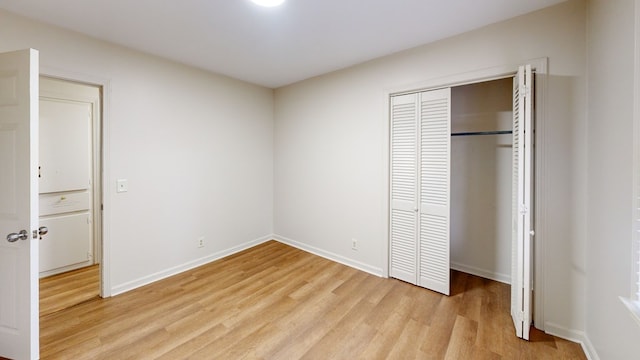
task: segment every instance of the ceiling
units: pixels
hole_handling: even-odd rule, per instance
[[[261,8],[246,0],[35,0],[0,0],[0,8],[32,18],[193,66],[271,88],[276,88],[315,76],[448,37],[562,2],[562,0],[287,0],[282,7],[272,8]]]

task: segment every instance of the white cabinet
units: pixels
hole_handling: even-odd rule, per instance
[[[81,265],[85,263],[90,263],[92,259],[91,236],[91,221],[89,212],[75,213],[50,217],[41,218],[40,225],[48,228],[49,232],[46,236],[46,240],[40,241],[40,266],[41,272],[64,268],[75,265]]]
[[[48,227],[49,231],[40,243],[40,276],[46,276],[94,264],[93,205],[92,173],[93,145],[93,104],[88,101],[69,100],[59,92],[61,82],[51,79],[41,77],[41,94],[47,94],[40,98],[39,184],[40,188],[40,225]]]

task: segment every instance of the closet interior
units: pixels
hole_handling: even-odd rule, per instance
[[[512,206],[512,167],[513,77],[497,80],[455,87],[451,88],[451,170],[450,237],[451,251],[450,256],[451,268],[464,272],[502,282],[509,283],[511,278]]]

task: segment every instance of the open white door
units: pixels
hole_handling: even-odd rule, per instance
[[[512,230],[512,270],[511,293],[511,314],[518,337],[528,340],[532,317],[531,306],[531,295],[532,253],[531,239],[533,235],[532,220],[533,212],[531,199],[532,195],[533,161],[533,121],[532,117],[533,107],[533,83],[532,70],[530,65],[520,67],[514,80],[513,93],[513,170],[512,197],[513,201]]]
[[[0,54],[0,227],[1,231],[0,244],[0,356],[15,359],[39,359],[39,315],[38,260],[38,114],[39,82],[39,63],[37,50],[31,49]]]

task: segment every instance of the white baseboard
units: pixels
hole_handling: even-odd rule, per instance
[[[62,267],[46,271],[41,271],[39,274],[39,278],[42,278],[67,272],[79,269],[90,266],[95,265],[93,261],[94,260],[87,260],[87,261],[80,263]]]
[[[511,280],[510,276],[506,274],[502,274],[489,271],[475,267],[462,264],[458,263],[451,262],[450,265],[451,269],[459,271],[477,276],[488,279],[507,284],[510,284]]]
[[[249,241],[237,246],[211,254],[207,256],[158,272],[129,282],[112,287],[111,291],[112,297],[137,288],[166,278],[183,272],[206,264],[211,262],[239,252],[273,239],[271,235],[267,235],[260,238]]]
[[[327,259],[371,274],[376,276],[383,277],[383,272],[381,268],[371,266],[367,264],[333,253],[293,240],[273,233],[272,238],[277,241],[282,243],[302,250]]]
[[[593,345],[587,335],[583,331],[572,330],[561,327],[554,323],[546,322],[545,325],[545,333],[552,335],[571,341],[575,342],[580,344],[586,356],[590,360],[601,360],[597,353]]]

